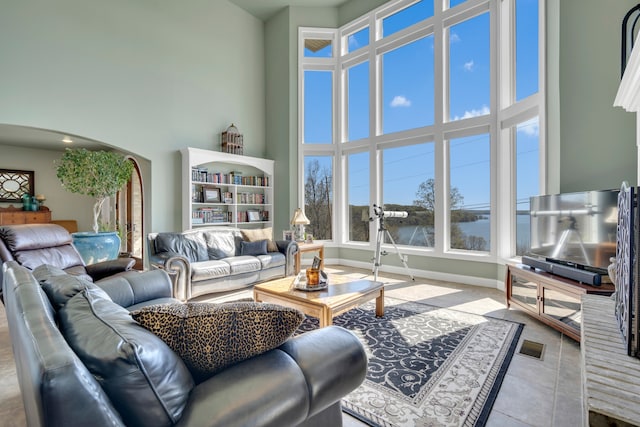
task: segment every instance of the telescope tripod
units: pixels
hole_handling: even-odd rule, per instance
[[[388,252],[382,250],[381,245],[384,237],[386,233],[386,235],[393,246],[408,275],[412,281],[415,280],[409,269],[409,268],[405,259],[401,254],[395,242],[390,233],[384,224],[384,216],[380,216],[378,221],[380,221],[377,233],[376,248],[373,267],[374,281],[377,281],[378,271],[379,267],[381,264],[381,255],[388,255]]]

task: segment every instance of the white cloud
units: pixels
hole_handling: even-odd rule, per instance
[[[390,104],[391,107],[407,107],[411,106],[411,101],[405,97],[400,95],[394,97]]]
[[[537,118],[534,118],[522,123],[517,126],[517,132],[521,132],[528,136],[533,136],[537,137],[539,134],[539,123]]]
[[[461,41],[461,38],[456,34],[458,33],[451,33],[449,39],[450,43],[456,43]]]
[[[466,110],[462,117],[456,116],[452,119],[455,120],[466,119],[470,118],[484,115],[488,115],[490,113],[490,109],[486,106],[482,106],[482,108],[478,109]]]
[[[354,35],[348,37],[348,43],[351,51],[358,49],[360,47],[359,43]]]
[[[474,67],[474,61],[472,60],[469,61],[464,63],[464,67],[465,71],[473,71]]]

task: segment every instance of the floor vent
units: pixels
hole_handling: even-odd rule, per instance
[[[536,342],[527,340],[523,340],[519,353],[527,356],[542,360],[542,357],[544,350],[545,345],[541,343]]]

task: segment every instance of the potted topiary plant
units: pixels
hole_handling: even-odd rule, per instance
[[[102,208],[105,201],[116,194],[130,179],[133,172],[133,164],[122,155],[116,152],[100,151],[90,151],[86,149],[71,149],[67,148],[60,160],[56,162],[56,174],[65,189],[73,193],[91,196],[95,198],[93,209],[93,233],[89,232],[73,233],[74,244],[87,264],[91,264],[109,259],[115,259],[119,253],[120,239],[116,231],[100,232],[99,225]],[[96,239],[106,239],[108,242],[97,243]],[[106,253],[96,252],[100,249],[106,249]]]

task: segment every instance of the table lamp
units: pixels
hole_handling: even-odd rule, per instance
[[[295,226],[295,230],[294,235],[296,241],[304,241],[304,226],[310,224],[309,220],[304,213],[301,208],[297,208],[294,212],[293,216],[291,220],[291,224]]]

